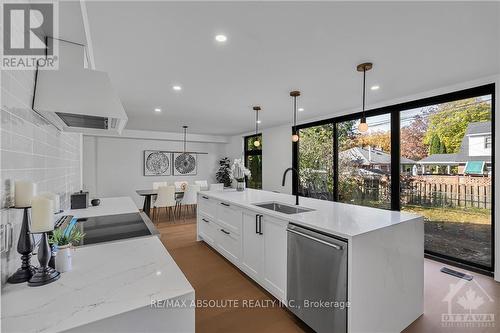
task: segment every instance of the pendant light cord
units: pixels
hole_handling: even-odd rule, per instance
[[[257,136],[258,132],[258,120],[259,122],[258,114],[258,110],[256,110],[256,126],[255,133]]]
[[[293,121],[294,125],[294,132],[295,130],[296,124],[297,112],[296,97],[297,96],[292,97],[294,98],[294,117]]]
[[[186,140],[187,130],[187,126],[184,126],[184,153],[186,153]]]
[[[363,118],[365,115],[364,113],[365,109],[365,98],[366,82],[366,66],[363,70],[363,99],[362,104],[363,114]]]

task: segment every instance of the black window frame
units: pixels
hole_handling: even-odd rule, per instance
[[[400,123],[400,112],[412,109],[464,99],[487,95],[491,95],[491,170],[495,170],[495,124],[496,106],[495,83],[490,83],[479,86],[434,96],[387,106],[372,109],[365,111],[366,118],[384,114],[391,114],[391,210],[400,211],[401,205],[399,196],[400,190],[400,132],[401,128]],[[448,263],[487,275],[492,276],[495,270],[495,191],[491,190],[491,197],[492,204],[491,211],[491,242],[492,246],[491,259],[492,265],[489,267],[425,250],[425,256],[436,260]],[[333,117],[317,121],[302,124],[292,127],[292,134],[304,128],[312,127],[332,123],[334,128],[333,143],[334,154],[333,169],[334,167],[333,176],[334,181],[333,188],[333,201],[338,203],[338,156],[339,152],[337,143],[338,137],[337,124],[344,121],[361,119],[362,111],[355,113]],[[298,170],[298,163],[299,145],[295,143],[292,147],[292,166]],[[298,187],[298,177],[293,173],[293,195]],[[492,172],[492,189],[495,189],[495,172]]]
[[[243,141],[244,139],[244,164],[248,169],[247,157],[250,156],[261,156],[261,163],[262,161],[262,144],[260,149],[249,149],[248,145],[249,139],[259,137],[260,139],[261,144],[262,142],[262,133],[256,133],[258,134],[247,135],[249,136],[244,136]],[[248,177],[245,176],[245,187],[249,188],[248,187],[249,182],[248,181]],[[262,179],[262,164],[261,166],[261,181]],[[261,183],[261,188],[259,189],[262,189],[262,180]]]

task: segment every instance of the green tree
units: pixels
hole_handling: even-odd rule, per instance
[[[300,185],[303,187],[315,186],[331,193],[333,192],[333,126],[329,124],[301,129],[299,133],[300,138],[299,143],[299,169]]]
[[[439,153],[441,154],[445,154],[447,153],[446,144],[445,146],[444,142],[440,141]]]
[[[462,139],[469,123],[474,122],[491,121],[491,102],[478,97],[479,98],[471,98],[442,104],[438,105],[435,112],[429,118],[429,125],[428,130],[424,138],[424,143],[429,146],[429,151],[431,151],[432,142],[435,135],[441,140],[448,153],[456,153],[459,151]]]
[[[440,153],[441,149],[441,144],[442,144],[438,135],[437,134],[433,134],[433,135],[430,142],[429,149],[429,155],[438,154]]]

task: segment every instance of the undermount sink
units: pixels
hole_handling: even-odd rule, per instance
[[[295,214],[313,211],[313,209],[303,207],[299,206],[291,205],[278,202],[265,202],[267,203],[262,203],[252,204],[254,205],[262,208],[271,210],[287,214]]]

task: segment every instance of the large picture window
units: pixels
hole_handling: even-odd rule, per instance
[[[248,136],[244,138],[244,150],[245,166],[250,170],[251,174],[246,180],[246,186],[249,188],[258,189],[262,189],[262,134]],[[260,144],[255,145],[256,140]]]
[[[449,261],[486,272],[492,272],[494,268],[494,199],[494,110],[495,88],[493,84],[368,111],[366,117],[369,130],[361,134],[357,129],[361,113],[348,115],[297,126],[300,138],[293,157],[294,166],[299,170],[299,195],[351,204],[416,213],[424,217],[425,237],[425,249],[427,256]]]
[[[299,176],[299,191],[301,195],[318,199],[329,200],[333,200],[333,124],[326,124],[324,125],[313,126],[301,129],[298,132],[300,139],[298,143],[300,154],[300,159],[298,164]]]

